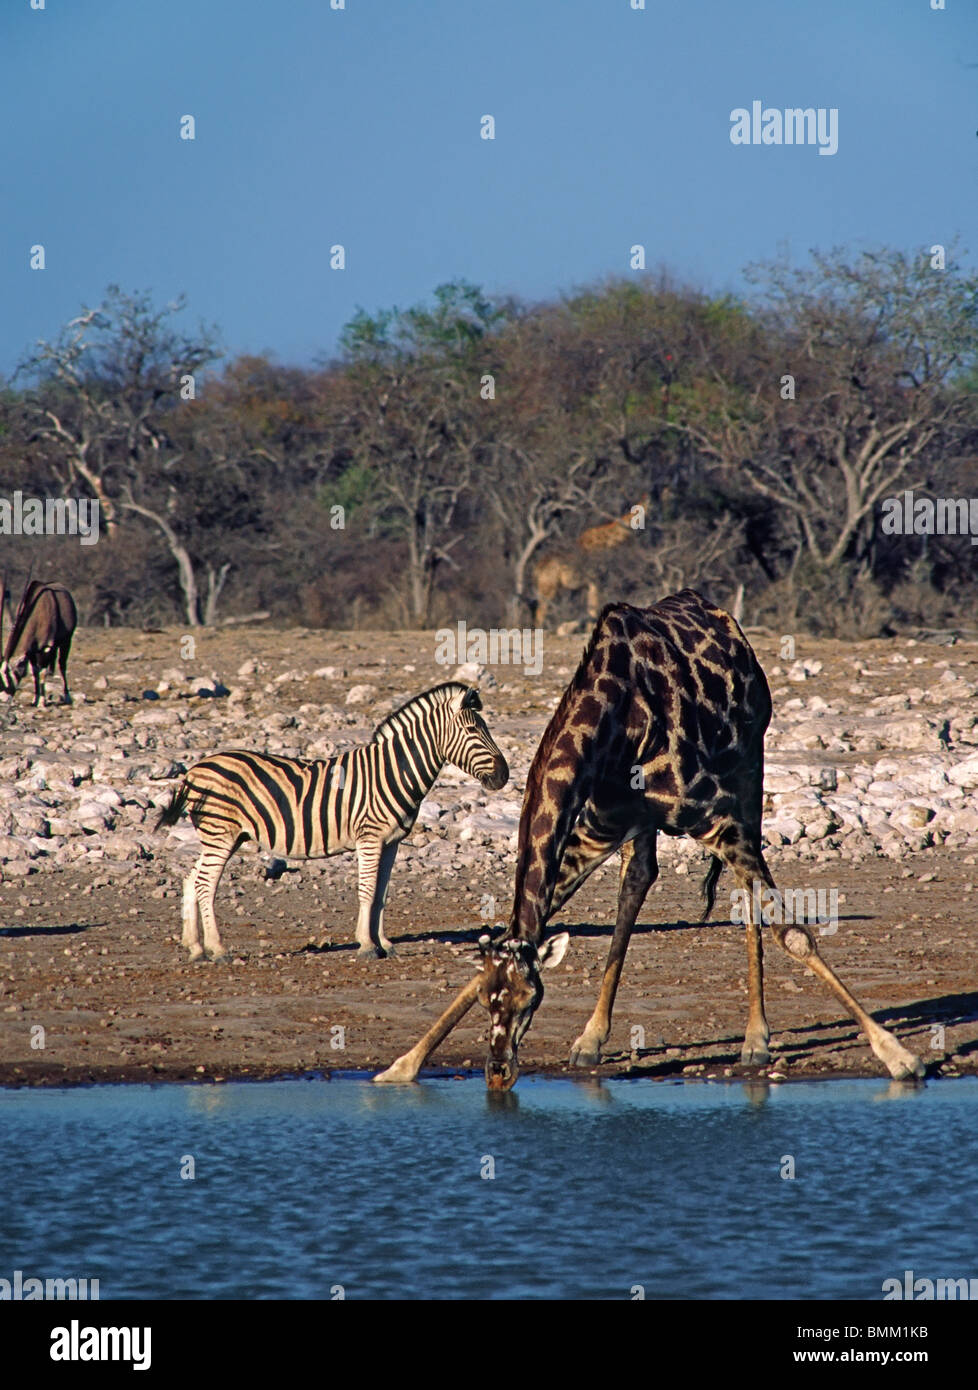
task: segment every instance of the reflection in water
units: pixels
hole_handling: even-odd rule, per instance
[[[188,1108],[192,1111],[204,1114],[213,1114],[222,1110],[227,1105],[227,1083],[214,1084],[200,1083],[187,1087],[188,1102]]]
[[[452,1107],[451,1089],[465,1083],[446,1078],[444,1083],[432,1084],[409,1083],[402,1085],[375,1086],[369,1083],[342,1081],[330,1084],[357,1087],[357,1109],[366,1114],[384,1116],[431,1110],[442,1110]]]
[[[978,1078],[910,1086],[881,1080],[808,1082],[773,1087],[764,1079],[715,1086],[638,1080],[521,1078],[518,1090],[491,1094],[477,1075],[385,1089],[354,1079],[182,1086],[130,1086],[0,1091],[0,1165],[17,1175],[17,1200],[0,1203],[0,1265],[48,1274],[77,1269],[99,1282],[104,1298],[325,1298],[340,1284],[349,1298],[624,1299],[638,1282],[649,1299],[764,1298],[879,1299],[881,1271],[904,1269],[911,1249],[915,1269],[968,1269],[978,1241],[972,1174],[978,1161]],[[771,1164],[771,1155],[804,1155],[804,1201],[795,1200]],[[176,1181],[181,1154],[196,1157],[195,1180]],[[901,1107],[870,1102],[913,1099],[913,1124]],[[58,1162],[23,1163],[23,1154],[57,1154]],[[956,1155],[953,1164],[928,1161],[939,1151]],[[745,1196],[745,1171],[761,1184]]]
[[[520,1108],[519,1095],[515,1089],[504,1091],[486,1089],[485,1093],[488,1111],[495,1113],[517,1112]]]
[[[587,1076],[571,1079],[576,1092],[593,1106],[611,1106],[614,1098],[612,1088],[604,1084],[604,1080],[600,1077]]]
[[[926,1091],[925,1081],[912,1077],[902,1080],[891,1080],[885,1088],[880,1090],[874,1094],[873,1100],[878,1102],[883,1101],[905,1100],[918,1097]]]
[[[764,1077],[747,1079],[743,1084],[743,1091],[748,1102],[752,1108],[759,1109],[763,1107],[770,1097],[771,1089],[771,1083]]]

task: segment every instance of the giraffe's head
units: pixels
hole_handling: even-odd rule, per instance
[[[514,1085],[518,1075],[518,1047],[543,997],[542,969],[557,966],[566,952],[569,937],[566,931],[548,940],[539,949],[534,943],[513,939],[492,940],[485,934],[479,941],[482,969],[476,998],[489,1013],[489,1049],[485,1066],[486,1083],[490,1090],[508,1091]]]

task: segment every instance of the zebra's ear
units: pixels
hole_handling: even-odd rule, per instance
[[[482,707],[481,698],[477,689],[471,686],[463,696],[460,709],[481,711]]]

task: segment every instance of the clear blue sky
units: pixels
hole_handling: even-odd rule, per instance
[[[649,262],[712,291],[742,289],[742,267],[786,248],[797,261],[812,247],[888,244],[910,248],[954,239],[974,253],[978,176],[978,3],[954,0],[935,13],[927,0],[650,0],[640,12],[627,0],[351,0],[338,12],[325,0],[49,0],[40,12],[27,0],[0,3],[0,108],[4,132],[0,198],[0,372],[8,372],[38,336],[51,335],[112,282],[166,300],[185,291],[191,320],[216,323],[229,353],[270,351],[280,362],[306,363],[335,350],[338,331],[356,309],[415,304],[442,281],[462,276],[491,290],[540,299],[627,269],[628,247],[644,242]],[[730,112],[757,99],[766,106],[839,108],[839,152],[829,158],[808,147],[735,147],[730,140]],[[27,253],[34,242],[46,247],[47,269],[31,272]],[[346,247],[347,270],[329,270],[328,247]],[[180,116],[196,117],[196,141],[178,139]],[[479,139],[484,114],[495,117],[496,140]]]

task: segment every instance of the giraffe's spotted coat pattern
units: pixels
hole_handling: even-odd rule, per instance
[[[544,994],[535,953],[544,941],[548,920],[612,852],[622,851],[622,873],[616,927],[595,1012],[571,1051],[573,1062],[596,1063],[610,1032],[612,1009],[630,934],[649,887],[657,877],[656,835],[690,835],[713,855],[703,886],[709,913],[721,871],[727,865],[748,897],[754,880],[775,887],[761,848],[764,737],[773,710],[767,682],[756,656],[734,618],[689,588],[645,610],[622,604],[609,605],[602,612],[576,672],[547,727],[530,768],[521,817],[513,909],[505,938],[484,951],[480,997],[492,1020],[486,1078],[492,1089],[507,1089],[517,1078],[517,1046]],[[867,1015],[820,957],[815,942],[805,927],[773,927],[776,942],[821,977],[855,1017],[894,1076],[921,1075],[921,1063]],[[753,1065],[767,1063],[769,1031],[764,1009],[760,922],[747,926],[750,1007],[742,1060]],[[523,1007],[513,996],[516,979],[531,996]]]
[[[619,849],[622,857],[617,919],[596,1007],[571,1051],[571,1062],[593,1066],[610,1034],[612,1010],[631,930],[657,873],[657,834],[690,835],[712,854],[703,887],[709,913],[722,867],[730,867],[748,906],[747,938],[749,1011],[741,1062],[750,1065],[767,1064],[769,1031],[764,1009],[761,924],[755,917],[753,882],[775,886],[761,849],[764,737],[771,715],[770,691],[758,660],[735,619],[698,593],[687,588],[646,610],[615,603],[602,611],[579,666],[544,733],[529,772],[520,821],[514,899],[509,925],[501,940],[481,942],[482,970],[416,1046],[378,1079],[408,1081],[477,997],[491,1017],[486,1076],[489,1089],[507,1090],[517,1080],[517,1047],[543,997],[540,968],[557,962],[566,950],[567,934],[546,939],[547,922],[602,862]],[[782,923],[771,926],[776,943],[820,978],[859,1024],[877,1055],[897,1079],[923,1076],[923,1064],[867,1014],[822,958],[807,927]]]

